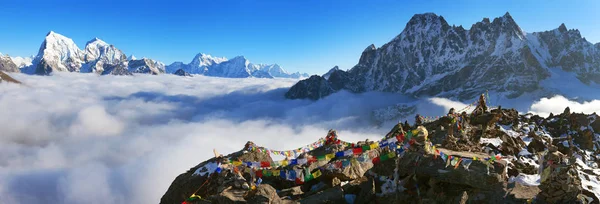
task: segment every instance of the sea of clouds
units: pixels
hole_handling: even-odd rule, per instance
[[[367,139],[376,140],[389,131],[395,121],[377,125],[372,119],[372,110],[406,102],[418,103],[419,113],[426,115],[441,115],[452,107],[460,109],[467,104],[441,98],[419,99],[388,93],[373,93],[355,94],[340,92],[318,101],[302,100],[285,100],[284,93],[298,80],[286,79],[232,79],[197,76],[183,77],[171,75],[99,76],[91,74],[60,73],[52,76],[31,76],[17,73],[11,75],[27,85],[0,84],[0,203],[157,203],[176,176],[212,156],[214,149],[224,154],[240,150],[247,141],[253,141],[259,145],[278,150],[293,149],[324,137],[329,129],[337,129],[341,139],[355,141]],[[558,96],[534,102],[527,111],[543,115],[561,112],[568,105],[573,111],[590,113],[600,109],[599,101],[580,103]]]

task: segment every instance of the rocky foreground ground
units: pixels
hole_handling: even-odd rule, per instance
[[[353,144],[338,140],[337,135],[328,133],[326,138],[304,148],[297,149],[297,157],[292,156],[282,161],[273,161],[270,154],[285,154],[294,152],[272,152],[268,149],[257,146],[250,142],[241,150],[225,156],[216,157],[200,163],[176,178],[163,196],[160,202],[164,204],[184,203],[600,203],[600,133],[600,121],[595,113],[591,114],[571,113],[568,107],[563,113],[545,118],[529,114],[520,115],[515,109],[495,109],[481,114],[459,115],[455,118],[443,117],[438,120],[421,123],[425,129],[400,123],[379,141],[363,141]],[[426,134],[430,143],[422,140]]]

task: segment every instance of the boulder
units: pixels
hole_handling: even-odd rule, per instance
[[[231,204],[247,203],[243,196],[246,192],[245,190],[237,189],[230,187],[229,187],[224,190],[218,194],[216,195],[209,196],[209,198],[208,199],[214,203]]]
[[[248,202],[251,203],[272,204],[276,204],[284,202],[282,201],[277,193],[276,189],[275,189],[271,186],[267,184],[261,184],[260,186],[259,184],[254,195],[248,198]]]
[[[344,191],[343,191],[341,187],[337,186],[336,187],[330,188],[300,200],[299,202],[302,204],[309,204],[328,203],[345,203]]]

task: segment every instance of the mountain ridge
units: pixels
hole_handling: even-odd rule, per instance
[[[48,75],[53,72],[73,72],[121,75],[132,75],[132,73],[151,74],[157,75],[165,73],[174,74],[178,69],[191,74],[199,74],[216,77],[241,78],[251,77],[266,78],[282,77],[287,78],[297,78],[308,77],[308,74],[294,73],[289,73],[276,64],[252,64],[243,56],[237,56],[229,60],[223,57],[216,57],[203,53],[198,53],[188,65],[181,62],[175,62],[168,66],[159,61],[148,58],[137,59],[134,55],[127,56],[124,52],[112,45],[96,37],[86,42],[85,47],[81,50],[73,40],[53,31],[48,31],[38,51],[37,55],[31,58],[11,57],[6,56],[1,59],[2,70],[12,72],[22,72],[27,74]]]
[[[327,83],[316,83],[322,80],[314,77],[305,80],[317,80],[312,83],[300,82],[286,93],[288,99],[318,99],[343,89],[356,93],[371,91],[393,92],[418,96],[437,96],[468,100],[475,98],[478,94],[490,91],[501,93],[510,98],[518,97],[525,93],[538,92],[547,94],[549,91],[540,86],[540,82],[550,79],[552,70],[556,68],[575,73],[578,79],[584,83],[600,83],[600,48],[584,39],[576,29],[567,30],[564,24],[551,31],[528,33],[523,31],[508,12],[502,16],[495,18],[491,21],[487,18],[475,23],[467,30],[460,26],[450,26],[443,17],[432,13],[416,14],[407,23],[403,31],[389,42],[378,48],[371,44],[362,53],[358,63],[348,71],[339,70],[336,78],[317,76],[325,79]],[[306,88],[305,84],[313,84],[321,88]],[[320,93],[308,90],[322,90],[326,92]]]

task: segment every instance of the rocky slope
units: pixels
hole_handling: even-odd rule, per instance
[[[1,69],[0,72],[0,83],[12,83],[21,84],[21,82],[11,77],[8,74],[4,73]]]
[[[285,154],[291,151],[276,151],[257,146],[249,141],[242,150],[232,154],[202,162],[176,178],[161,199],[161,203],[262,203],[528,203],[569,203],[573,202],[600,203],[600,134],[596,133],[600,128],[600,122],[596,114],[586,115],[565,110],[562,114],[543,118],[532,114],[521,115],[514,109],[495,109],[478,115],[468,114],[460,116],[456,123],[447,117],[432,121],[424,121],[422,129],[400,123],[379,141],[361,141],[357,143],[349,143],[339,140],[335,132],[328,133],[326,137],[313,144],[292,151],[297,157],[280,161],[272,161],[270,154]],[[421,147],[416,144],[426,144],[421,139],[426,134],[433,146]],[[189,198],[193,194],[201,197]]]
[[[289,73],[277,64],[253,64],[243,56],[238,56],[231,59],[227,59],[222,57],[214,57],[207,54],[201,53],[196,55],[192,61],[188,64],[184,64],[183,62],[175,62],[166,67],[166,73],[173,73],[180,69],[191,74],[197,74],[216,77],[239,78],[253,77],[260,78],[295,78],[308,77],[308,74],[293,73]]]
[[[8,56],[2,55],[0,52],[0,71],[13,72],[20,72],[17,65],[14,62],[13,64],[13,60]]]
[[[581,36],[578,30],[568,30],[564,24],[551,31],[527,33],[522,30],[508,13],[491,21],[486,18],[474,24],[468,30],[460,26],[449,25],[443,17],[432,13],[414,15],[406,25],[403,31],[391,41],[378,48],[373,45],[368,46],[363,52],[357,65],[347,71],[337,70],[344,80],[335,82],[330,78],[324,77],[335,91],[343,89],[354,92],[378,91],[404,93],[420,96],[438,96],[458,98],[462,100],[471,99],[487,90],[504,93],[509,97],[516,97],[528,92],[544,90],[539,84],[550,77],[552,70],[560,69],[575,74],[583,83],[600,82],[600,49]],[[292,87],[287,94],[289,99],[312,98],[316,95],[323,97],[329,95],[329,91],[319,94],[306,92],[306,88]]]

